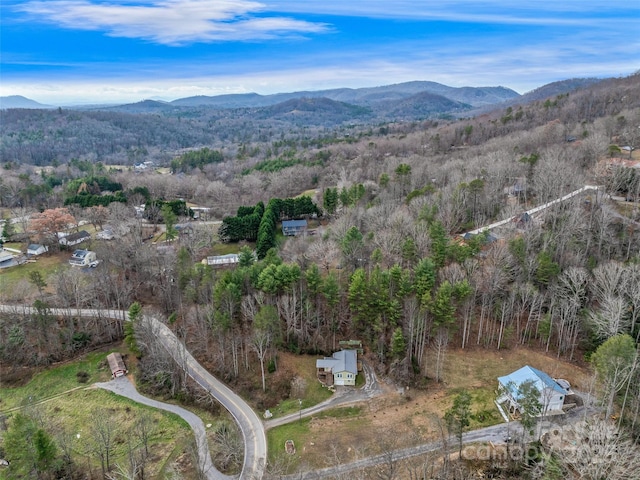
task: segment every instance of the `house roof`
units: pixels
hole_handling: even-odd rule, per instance
[[[107,360],[109,364],[111,371],[114,373],[118,371],[125,371],[126,373],[126,368],[123,360],[121,354],[117,352],[114,352],[107,355]]]
[[[112,230],[107,228],[105,228],[98,233],[97,232],[96,237],[100,239],[105,239],[110,240],[108,239],[113,239],[115,235],[114,234]]]
[[[72,255],[72,258],[77,259],[84,259],[90,252],[91,251],[78,249],[79,250],[75,250]]]
[[[559,385],[546,373],[527,365],[516,371],[508,375],[498,378],[499,383],[508,390],[509,390],[513,397],[517,397],[517,391],[520,385],[529,381],[531,381],[539,392],[542,393],[545,388],[550,388],[559,393],[566,393],[564,389]]]
[[[284,220],[282,223],[282,227],[285,228],[299,228],[306,227],[307,225],[307,220],[303,219],[301,220]]]
[[[73,233],[65,237],[64,238],[66,242],[71,242],[84,238],[90,238],[91,235],[85,230],[81,230],[81,231]]]
[[[357,375],[357,350],[342,350],[337,352],[333,353],[332,357],[326,357],[323,359],[318,359],[316,362],[316,368],[331,368],[333,373],[346,371]]]
[[[11,260],[15,257],[12,254],[6,251],[4,251],[0,250],[0,262],[4,262],[10,260]]]
[[[27,248],[27,250],[37,250],[44,247],[40,244],[29,244]]]
[[[239,254],[225,254],[227,255],[215,256],[211,256],[207,257],[207,261],[208,265],[225,265],[234,264],[239,262]]]

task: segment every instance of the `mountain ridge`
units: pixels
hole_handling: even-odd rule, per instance
[[[203,106],[215,106],[219,108],[263,107],[273,105],[295,98],[327,98],[331,100],[362,106],[370,106],[377,103],[405,99],[417,94],[425,92],[445,97],[456,102],[465,103],[475,107],[497,103],[519,97],[518,93],[506,87],[452,87],[429,81],[412,81],[395,84],[373,87],[351,88],[342,88],[312,91],[306,90],[287,93],[279,93],[267,95],[261,95],[254,92],[243,94],[229,94],[213,96],[196,96],[177,99],[169,103],[173,105],[194,107]]]
[[[47,109],[56,108],[55,106],[43,104],[36,101],[28,98],[21,95],[12,95],[8,96],[0,96],[0,109],[16,108],[37,109]]]

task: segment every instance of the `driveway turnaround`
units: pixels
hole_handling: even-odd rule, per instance
[[[107,382],[94,384],[96,387],[114,392],[119,395],[130,399],[138,403],[173,413],[184,419],[191,427],[194,432],[197,447],[198,459],[198,465],[200,469],[206,476],[207,480],[228,480],[233,477],[227,476],[218,471],[213,465],[207,440],[205,427],[201,419],[193,413],[179,406],[160,402],[142,395],[137,391],[134,385],[130,382],[128,378],[123,376]]]

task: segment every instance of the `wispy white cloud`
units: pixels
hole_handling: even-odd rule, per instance
[[[17,10],[29,14],[37,19],[52,22],[66,28],[88,30],[102,30],[115,37],[140,38],[167,45],[179,45],[196,42],[265,40],[279,37],[324,32],[329,28],[326,24],[309,22],[283,16],[258,16],[265,8],[264,4],[248,0],[168,0],[133,4],[123,1],[119,3],[95,3],[89,0],[54,0],[50,1],[30,1],[17,6]]]
[[[585,26],[585,22],[595,25],[607,20],[601,17],[588,20],[589,16],[605,11],[613,12],[612,21],[626,20],[622,15],[615,15],[615,11],[626,12],[633,8],[628,0],[566,0],[562,1],[552,0],[536,0],[536,2],[522,2],[522,0],[441,0],[434,2],[430,0],[396,0],[391,3],[386,0],[365,0],[351,1],[335,0],[311,1],[289,0],[267,0],[269,8],[279,12],[348,16],[389,19],[434,20],[459,22],[522,25],[576,25]],[[640,3],[634,9],[640,13]]]
[[[174,66],[170,70],[177,73],[172,76],[161,76],[161,65],[150,66],[144,76],[110,74],[97,78],[59,79],[54,77],[26,82],[3,82],[1,95],[20,94],[44,103],[58,105],[70,105],[78,103],[100,103],[106,101],[114,103],[136,102],[146,98],[162,98],[168,100],[196,95],[212,95],[255,92],[265,94],[303,90],[318,90],[331,88],[376,86],[415,80],[430,80],[453,86],[491,86],[502,85],[524,93],[547,83],[573,77],[606,77],[631,74],[634,69],[625,60],[611,58],[595,65],[588,60],[565,61],[561,72],[557,67],[559,61],[570,53],[554,54],[544,49],[524,47],[514,51],[464,55],[455,57],[428,54],[408,60],[372,59],[336,65],[329,68],[325,65],[311,65],[292,67],[256,65],[248,72],[228,74],[204,75],[195,68],[187,65]],[[517,62],[517,58],[530,58],[531,62]]]

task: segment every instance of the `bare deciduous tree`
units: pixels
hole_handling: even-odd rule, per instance
[[[556,457],[564,467],[582,479],[589,480],[618,480],[635,478],[640,470],[640,448],[630,440],[626,434],[618,429],[615,424],[605,419],[595,417],[583,422],[577,423],[559,433],[561,437],[558,443],[551,443],[553,451],[557,453]],[[553,440],[553,433],[549,433],[543,440],[546,444]]]

